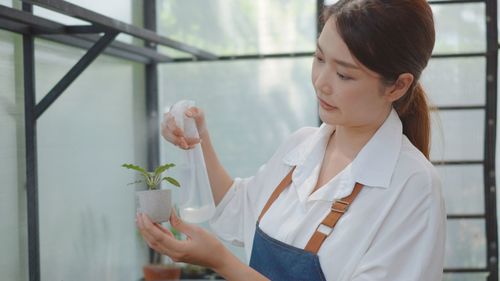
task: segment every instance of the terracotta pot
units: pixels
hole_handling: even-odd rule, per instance
[[[144,279],[147,281],[174,280],[179,280],[181,275],[181,268],[175,265],[155,264],[150,264],[143,266]]]

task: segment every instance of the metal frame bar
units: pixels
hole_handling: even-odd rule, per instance
[[[118,32],[109,32],[104,35],[71,69],[38,104],[36,104],[35,85],[34,35],[23,34],[23,50],[25,105],[26,154],[27,191],[28,223],[29,281],[40,281],[40,254],[39,231],[38,190],[38,172],[37,149],[37,120],[43,113],[63,92],[117,36]],[[32,11],[31,5],[23,3],[23,10],[28,11]]]
[[[323,28],[322,22],[321,22],[323,10],[324,8],[324,0],[316,0],[316,40],[318,39]],[[320,126],[322,122],[318,111],[317,114],[317,125]],[[307,52],[307,57],[312,57],[314,53],[309,52],[308,54]],[[319,104],[317,101],[316,106],[317,104],[316,108],[317,112],[319,109]],[[293,56],[288,56],[291,57],[295,57],[294,53]],[[304,55],[306,54],[305,52]]]
[[[487,106],[483,105],[472,105],[468,106],[464,105],[459,105],[461,106],[440,106],[432,108],[431,107],[431,111],[446,111],[451,110],[449,111],[464,110],[485,110]]]
[[[144,48],[137,47],[133,45],[114,41],[108,48],[103,51],[103,54],[105,54],[119,58],[137,62],[142,63],[148,63],[157,59],[156,56],[162,56],[156,53],[146,53]],[[97,40],[100,36],[90,35],[77,35],[73,36],[59,35],[40,35],[39,37],[43,39],[62,44],[86,50],[90,48]],[[165,56],[166,59],[170,59],[169,58]]]
[[[28,252],[29,274],[29,280],[34,281],[40,280],[40,254],[39,231],[38,198],[38,176],[37,153],[37,136],[36,132],[37,126],[35,110],[36,101],[35,88],[35,64],[34,39],[33,35],[23,34],[23,67],[24,81],[25,115],[26,155],[26,178],[27,200],[28,239]],[[32,12],[32,6],[27,4],[23,4],[22,9],[27,12]]]
[[[122,22],[102,15],[95,12],[67,2],[58,0],[20,0],[26,3],[34,4],[63,14],[112,29],[122,33],[128,34],[140,39],[162,45],[184,52],[191,54],[200,60],[211,60],[219,58],[216,55],[211,53],[166,37],[160,36],[155,32]]]
[[[30,26],[30,30],[28,32],[31,34],[62,34],[85,33],[98,33],[107,31],[108,29],[99,26],[93,25],[84,25],[66,26],[59,23],[48,20],[34,15],[30,13],[12,8],[0,4],[0,18],[6,21],[16,22],[22,24]]]
[[[39,118],[45,111],[69,86],[101,53],[115,38],[119,33],[112,31],[107,33],[98,40],[87,52],[68,72],[49,92],[35,107],[35,117]]]
[[[444,273],[487,273],[490,271],[486,268],[446,268],[448,269],[444,269]]]
[[[35,34],[40,38],[87,50],[100,39],[100,36],[95,34],[87,34],[94,30],[96,33],[112,31],[103,27],[93,25],[83,26],[79,25],[75,26],[68,26],[36,16],[26,12],[0,5],[0,27],[13,32],[32,35]],[[168,62],[173,59],[148,48],[136,46],[136,45],[115,41],[103,53],[117,57],[142,63],[150,63],[151,61],[164,62]]]
[[[147,150],[148,170],[152,171],[156,167],[160,164],[160,147],[158,127],[159,116],[158,111],[158,99],[159,95],[158,88],[158,64],[153,61],[145,66],[146,105],[148,128]],[[143,1],[143,24],[146,29],[156,32],[156,0]],[[149,248],[149,261],[152,263],[157,262],[159,255],[153,249]],[[156,51],[156,43],[147,40],[145,43],[146,48]]]
[[[482,160],[467,160],[457,161],[453,160],[455,161],[433,161],[432,163],[435,165],[448,165],[446,166],[455,165],[484,165],[484,161]]]
[[[24,34],[28,34],[30,33],[30,29],[28,26],[12,21],[1,18],[0,19],[0,28],[2,29],[16,33]]]
[[[431,0],[427,2],[432,5],[436,5],[453,4],[459,4],[476,3],[481,3],[485,1],[486,0]]]
[[[18,23],[27,25],[40,31],[45,31],[49,33],[60,32],[64,31],[64,25],[36,16],[26,10],[19,10],[2,5],[0,5],[0,18],[7,20],[18,22]]]
[[[288,53],[262,54],[255,54],[233,55],[228,55],[220,56],[215,60],[210,60],[214,62],[225,61],[253,60],[266,59],[290,58],[312,57],[314,52],[290,52]],[[486,57],[486,53],[482,52],[475,52],[471,53],[468,53],[434,54],[430,58],[437,59],[457,58],[470,57]],[[193,62],[198,61],[194,58],[179,57],[181,58],[174,58],[169,62],[174,63],[178,63]]]
[[[485,218],[485,214],[449,214],[448,216],[447,214],[447,219],[483,219]]]
[[[487,249],[487,267],[490,273],[488,277],[488,281],[498,281],[498,241],[496,195],[495,159],[496,143],[497,102],[498,72],[498,52],[499,48],[498,39],[498,29],[497,0],[486,0],[487,59],[486,66],[486,109],[485,128],[484,151],[484,197],[486,221]]]
[[[447,219],[451,220],[455,220],[472,219],[484,219],[485,217],[485,215],[483,214],[453,214],[447,216]]]

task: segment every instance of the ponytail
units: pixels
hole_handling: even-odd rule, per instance
[[[403,97],[396,101],[393,105],[402,121],[403,127],[403,133],[407,136],[411,143],[421,151],[427,159],[429,159],[430,149],[430,112],[425,92],[420,82],[417,82],[416,86],[409,90]]]

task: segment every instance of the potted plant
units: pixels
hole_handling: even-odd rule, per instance
[[[163,181],[166,181],[175,186],[180,187],[179,182],[170,176],[162,177],[162,173],[175,166],[173,163],[168,163],[157,167],[153,172],[149,172],[145,169],[137,165],[129,164],[123,164],[122,167],[134,170],[138,172],[143,176],[143,180],[136,181],[130,184],[140,183],[144,181],[147,187],[147,190],[140,191],[136,191],[137,211],[148,215],[153,222],[159,223],[168,221],[171,211],[172,206],[171,201],[171,189],[158,189],[159,184]]]
[[[176,165],[172,163],[157,166],[153,172],[149,172],[145,169],[137,165],[129,164],[123,164],[122,167],[139,172],[143,177],[143,181],[142,179],[129,184],[135,184],[143,182],[147,185],[147,190],[140,191],[136,191],[137,212],[145,213],[150,217],[152,221],[159,223],[168,221],[171,213],[172,206],[170,189],[158,189],[159,186],[162,181],[166,181],[175,186],[180,187],[179,182],[173,178],[168,176],[162,177],[162,173]],[[161,264],[161,254],[154,252],[152,263],[143,266],[144,279],[147,281],[162,280],[179,280],[181,273],[181,267],[172,262],[165,264]],[[180,233],[171,227],[169,228],[176,238],[180,238]]]

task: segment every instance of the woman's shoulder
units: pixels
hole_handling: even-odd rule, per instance
[[[419,149],[414,146],[408,138],[404,135],[402,142],[401,151],[396,168],[399,175],[399,179],[406,182],[407,188],[416,189],[415,191],[419,193],[430,194],[441,197],[441,180],[438,172],[435,166],[425,156]]]

